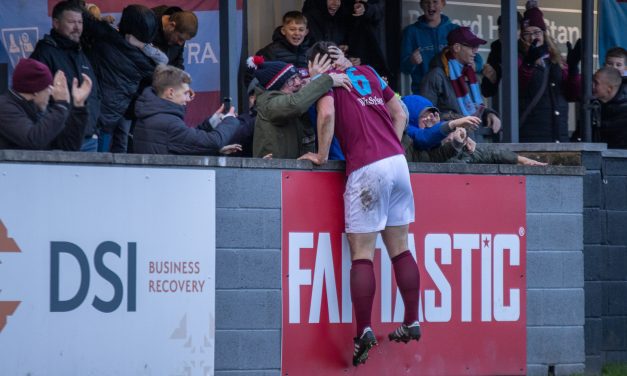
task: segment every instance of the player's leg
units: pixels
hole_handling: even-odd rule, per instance
[[[375,336],[371,328],[371,314],[374,297],[376,290],[376,284],[373,265],[374,250],[377,233],[349,233],[347,235],[351,252],[350,290],[356,321],[356,336],[354,340],[353,363],[355,366],[365,362],[368,356],[368,351],[377,344]]]
[[[414,221],[414,210],[413,197],[408,168],[404,159],[398,158],[392,160],[390,169],[394,172],[394,188],[391,193],[388,211],[388,222],[381,234],[394,268],[395,278],[405,306],[405,315],[402,325],[389,335],[390,340],[407,342],[411,340],[418,340],[420,336],[420,329],[418,319],[418,304],[420,284],[419,271],[415,260],[408,248],[408,235],[409,223]]]
[[[356,319],[356,335],[354,342],[353,364],[358,365],[366,361],[369,349],[377,343],[371,328],[371,312],[376,288],[376,284],[372,260],[374,256],[375,244],[378,232],[384,228],[387,219],[383,204],[387,207],[387,193],[392,190],[380,184],[386,180],[381,177],[381,168],[376,167],[379,163],[375,162],[351,173],[348,179],[344,196],[346,231],[350,247],[352,264],[350,278],[351,296]]]

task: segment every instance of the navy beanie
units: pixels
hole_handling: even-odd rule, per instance
[[[439,111],[433,104],[430,100],[424,97],[417,95],[409,95],[401,98],[402,102],[406,105],[409,113],[408,120],[409,118],[409,125],[413,126],[418,127],[418,121],[421,114],[426,110],[434,110]]]
[[[259,65],[254,74],[255,78],[260,82],[258,83],[267,90],[280,90],[288,79],[299,73],[292,64],[290,64],[280,61],[267,61],[269,62],[264,62]]]

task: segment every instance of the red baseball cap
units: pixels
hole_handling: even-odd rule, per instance
[[[449,32],[447,37],[448,45],[451,46],[457,43],[473,47],[476,47],[488,43],[484,40],[479,38],[473,33],[469,27],[459,27]]]

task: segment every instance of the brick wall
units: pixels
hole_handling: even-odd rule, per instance
[[[585,279],[586,302],[585,309],[586,373],[599,374],[603,364],[620,362],[627,363],[627,151],[607,151],[602,153],[600,158],[596,155],[591,155],[584,159],[587,170],[584,180],[584,231]]]

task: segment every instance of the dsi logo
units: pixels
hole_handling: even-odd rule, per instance
[[[20,253],[21,251],[16,242],[8,236],[8,232],[1,219],[0,222],[0,273],[2,273],[1,269],[3,265],[2,257],[2,253]],[[0,333],[1,333],[7,323],[7,317],[12,315],[14,313],[21,302],[19,301],[4,301],[0,300]],[[2,288],[0,285],[0,299],[2,298]]]

